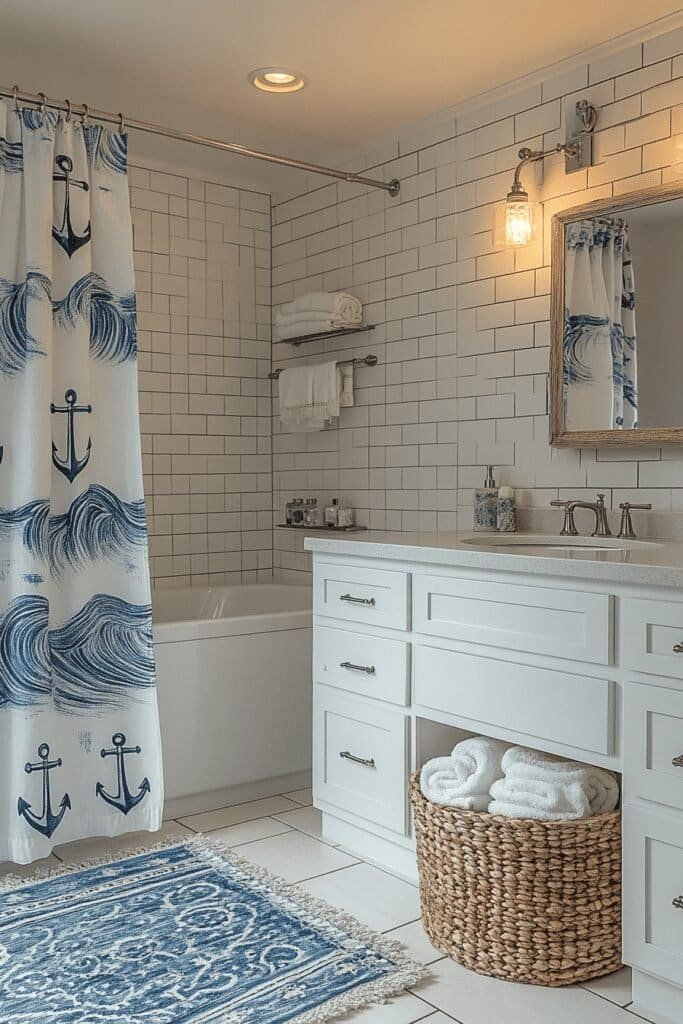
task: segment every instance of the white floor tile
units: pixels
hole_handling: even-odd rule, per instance
[[[299,805],[293,801],[283,796],[274,796],[211,811],[196,814],[178,819],[183,824],[197,832],[206,832],[278,813],[296,809]]]
[[[275,815],[279,821],[283,822],[307,834],[316,838],[322,839],[322,812],[311,806],[298,808],[299,809]]]
[[[407,993],[391,999],[384,1004],[374,1005],[343,1017],[343,1024],[415,1024],[419,1021],[425,1024],[431,1024],[436,1020],[433,1008],[411,994]]]
[[[308,788],[283,794],[286,797],[304,806],[312,805],[312,789]]]
[[[618,1005],[623,1007],[632,1001],[631,967],[624,967],[620,970],[610,975],[583,983],[581,987],[606,999]]]
[[[330,872],[334,872],[356,863],[354,859],[330,846],[294,830],[285,834],[247,844],[239,848],[238,852],[241,856],[254,863],[269,870],[290,882],[297,882]]]
[[[420,962],[426,964],[430,964],[444,958],[444,954],[433,947],[425,933],[420,921],[416,921],[385,933],[388,938],[400,942],[404,947],[409,955]]]
[[[634,1017],[627,1011],[578,987],[556,988],[511,983],[479,975],[447,959],[430,966],[432,977],[415,988],[416,993],[426,1001],[465,1024],[491,1024],[498,1021],[505,1024],[634,1024]]]
[[[176,837],[180,838],[192,836],[192,832],[176,822],[168,822],[157,832],[140,832],[128,833],[114,837],[101,837],[82,840],[56,847],[54,851],[58,858],[66,864],[74,864],[94,858],[115,856],[127,850],[140,849],[153,846],[159,842]]]
[[[361,863],[342,872],[311,880],[300,887],[306,891],[339,907],[370,927],[380,931],[396,928],[418,918],[420,913],[418,892],[412,885],[367,864]]]
[[[49,856],[25,865],[18,865],[11,862],[0,862],[0,878],[9,875],[15,875],[22,878],[29,877],[37,871],[45,867],[59,867],[60,861],[53,856]]]
[[[271,837],[291,831],[290,825],[270,817],[264,817],[211,831],[211,838],[218,840],[230,848],[258,840]]]

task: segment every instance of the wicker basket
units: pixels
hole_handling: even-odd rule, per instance
[[[621,819],[619,811],[566,822],[545,822],[464,811],[432,803],[422,795],[417,774],[411,780],[410,793],[415,820],[423,926],[433,945],[452,959],[479,973],[504,979],[548,986],[562,986],[614,972],[621,967]]]

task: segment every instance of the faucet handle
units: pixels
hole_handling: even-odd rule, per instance
[[[555,499],[550,501],[550,506],[564,508],[565,512],[563,527],[560,534],[562,536],[577,536],[578,534],[574,518],[573,505],[571,500],[559,500]]]
[[[651,510],[653,506],[649,503],[643,504],[636,504],[628,502],[623,502],[618,505],[622,513],[618,537],[624,539],[635,539],[636,535],[633,528],[631,513],[632,510]]]

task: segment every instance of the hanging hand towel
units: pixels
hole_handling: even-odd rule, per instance
[[[508,747],[507,743],[479,735],[465,740],[455,746],[450,756],[432,759],[425,764],[421,772],[420,782],[423,795],[433,802],[468,810],[485,811],[490,801],[489,790],[494,781],[502,776],[501,760]]]
[[[315,365],[283,370],[279,378],[280,421],[284,429],[289,432],[308,432],[321,430],[334,417],[338,417],[340,408],[341,374],[335,361]]]

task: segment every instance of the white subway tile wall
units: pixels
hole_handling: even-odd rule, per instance
[[[376,353],[380,366],[356,371],[356,407],[343,411],[338,426],[313,435],[281,433],[274,399],[273,436],[274,512],[281,520],[285,501],[292,495],[341,496],[357,507],[359,521],[376,529],[447,530],[471,526],[471,489],[482,483],[485,464],[495,464],[497,481],[515,486],[521,506],[542,509],[551,498],[605,492],[612,508],[636,491],[661,513],[683,510],[683,457],[678,450],[559,450],[548,447],[547,377],[549,344],[549,224],[553,213],[588,200],[616,195],[672,180],[673,136],[683,130],[683,31],[676,30],[553,76],[453,119],[445,115],[407,130],[377,156],[348,162],[385,179],[401,178],[400,199],[340,183],[320,185],[273,205],[273,306],[312,289],[350,290],[364,302],[366,321],[377,325],[375,331],[296,350],[286,345],[274,346],[275,365]],[[544,204],[545,231],[538,245],[516,252],[496,250],[493,241],[494,206],[507,194],[520,145],[547,149],[566,138],[568,117],[578,98],[588,97],[599,109],[594,166],[566,176],[563,156],[549,158],[542,169],[526,169],[523,180]],[[285,574],[307,573],[310,563],[295,532],[275,530],[274,571]]]
[[[133,166],[130,173],[138,313],[139,380],[144,479],[150,538],[151,573],[154,585],[201,585],[254,580],[272,574],[272,501],[270,363],[270,196],[265,194]]]

